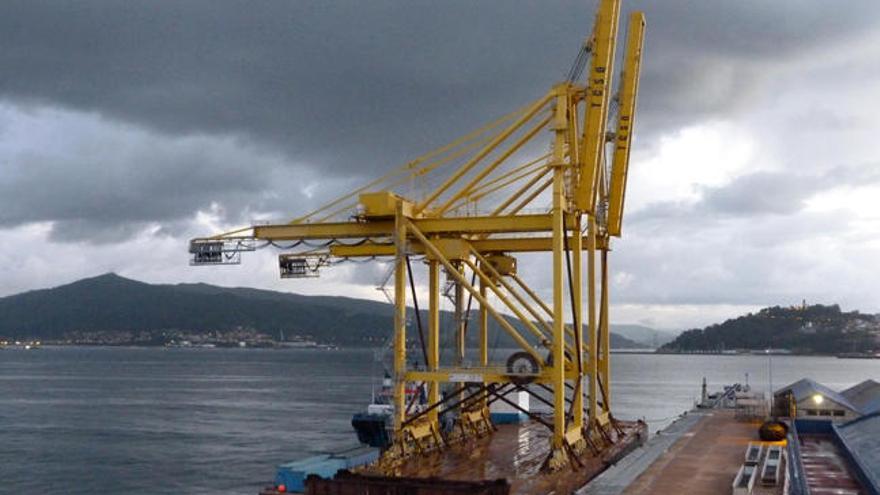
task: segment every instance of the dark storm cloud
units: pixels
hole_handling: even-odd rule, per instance
[[[284,166],[287,161],[283,156],[252,145],[243,139],[191,136],[175,138],[143,132],[133,127],[105,121],[95,116],[69,112],[0,106],[0,229],[35,222],[53,222],[52,238],[56,240],[89,240],[95,242],[111,242],[124,239],[157,222],[162,222],[162,233],[166,235],[181,230],[180,220],[193,218],[197,210],[210,211],[221,221],[246,223],[254,219],[249,217],[263,211],[274,211],[283,204],[290,208],[298,206],[292,198],[302,197],[302,184],[289,180],[294,172],[306,182],[315,175],[308,171]],[[274,194],[272,189],[283,185],[290,195]]]
[[[278,145],[293,156],[332,164],[334,172],[372,170],[401,160],[538,95],[563,74],[592,22],[592,3],[578,2],[240,2],[22,2],[4,2],[0,8],[0,70],[3,74],[0,91],[6,98],[32,100],[99,112],[173,133],[205,132],[242,133]],[[684,122],[740,104],[770,63],[870,28],[878,2],[855,2],[842,9],[839,4],[817,0],[793,2],[627,1],[628,9],[647,8],[649,27],[642,105],[645,123]]]
[[[341,2],[55,2],[9,1],[0,3],[0,98],[17,108],[60,108],[101,120],[106,126],[79,135],[82,143],[58,144],[66,130],[59,126],[51,139],[22,152],[6,153],[0,176],[0,227],[39,221],[55,221],[55,239],[117,239],[129,236],[136,226],[161,221],[165,229],[215,202],[242,220],[249,211],[303,211],[302,206],[333,195],[356,178],[370,177],[535,98],[563,76],[592,22],[594,2],[405,2],[401,1]],[[652,137],[750,103],[749,96],[782,64],[866,33],[880,8],[876,1],[850,2],[845,9],[830,1],[738,2],[681,1],[626,1],[627,9],[646,8],[649,26],[640,108],[639,138],[646,144]],[[313,199],[305,199],[301,188],[318,178]],[[737,206],[718,192],[718,208]],[[179,143],[189,135],[202,139],[193,145]],[[81,124],[70,118],[71,132]]]

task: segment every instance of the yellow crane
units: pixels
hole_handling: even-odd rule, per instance
[[[609,313],[609,263],[610,239],[621,235],[628,165],[632,141],[645,23],[643,12],[630,14],[621,78],[615,97],[612,90],[621,0],[600,0],[592,33],[584,45],[568,79],[520,109],[416,159],[304,216],[284,224],[256,225],[191,241],[192,265],[237,263],[242,252],[256,249],[259,243],[289,243],[294,252],[279,255],[281,277],[298,278],[316,276],[320,268],[346,260],[388,258],[394,265],[393,377],[394,381],[394,444],[384,457],[401,459],[413,452],[442,448],[450,440],[441,437],[438,419],[441,409],[456,410],[460,435],[489,433],[487,404],[511,390],[537,386],[549,391],[553,420],[545,423],[553,432],[549,469],[565,466],[573,453],[609,444],[614,421],[611,411]],[[408,367],[407,300],[418,308],[411,257],[421,257],[428,272],[427,335],[423,343],[425,367]],[[441,362],[441,274],[445,274],[455,302],[455,347],[452,362]],[[552,274],[551,298],[545,300],[517,269],[517,255],[537,252],[531,266],[547,266]],[[490,317],[521,349],[504,363],[489,362],[488,341]],[[479,364],[466,361],[469,307],[464,298],[476,302]],[[407,385],[428,384],[427,406],[415,412],[406,402]],[[589,62],[586,81],[576,79]],[[394,191],[402,187],[412,191],[408,197]],[[454,389],[441,398],[441,387]]]

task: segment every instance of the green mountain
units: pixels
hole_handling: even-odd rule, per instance
[[[310,296],[248,288],[228,288],[202,284],[155,285],[107,274],[50,289],[38,290],[0,298],[0,337],[11,340],[82,341],[84,335],[94,338],[96,334],[106,342],[159,344],[179,335],[264,335],[276,338],[283,333],[286,339],[314,340],[319,343],[359,346],[377,346],[388,339],[392,325],[392,307],[385,303],[354,298],[327,296]],[[490,330],[490,343],[497,347],[515,347],[513,341],[493,321]],[[611,343],[614,348],[641,347],[628,339],[612,334]],[[451,328],[452,313],[441,312],[441,329]],[[414,315],[410,310],[411,334],[415,343],[417,333]],[[469,338],[475,340],[478,332],[470,331]],[[427,313],[421,311],[423,323],[427,321]]]
[[[660,351],[676,352],[741,350],[787,349],[799,353],[834,354],[844,352],[866,352],[880,348],[880,318],[856,311],[842,312],[837,304],[788,307],[771,307],[701,329],[693,329],[684,332],[671,342],[661,347]]]

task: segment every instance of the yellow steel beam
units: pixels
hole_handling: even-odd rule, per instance
[[[395,431],[399,431],[406,416],[405,392],[406,352],[406,268],[407,220],[403,215],[403,203],[399,202],[397,206],[397,213],[395,219],[395,226],[394,237],[396,252],[394,280],[395,280],[394,345],[394,387],[393,391],[394,413],[394,421]]]
[[[567,147],[568,153],[570,157],[570,165],[574,166],[576,170],[580,170],[582,157],[580,151],[578,114],[579,104],[579,98],[582,94],[582,89],[572,86],[572,93],[570,97],[568,113],[569,118],[568,133],[566,137]]]
[[[487,309],[484,305],[480,304],[479,309],[480,346],[480,363],[483,367],[488,365],[488,313]],[[485,283],[480,282],[480,292],[482,297],[488,301]]]
[[[493,151],[500,144],[532,118],[545,106],[552,96],[552,94],[547,94],[538,100],[527,109],[524,115],[499,134],[473,157],[448,178],[443,184],[436,189],[421,203],[416,207],[415,212],[421,212],[424,210],[434,201],[465,175],[480,161]]]
[[[577,206],[581,211],[593,213],[596,201],[596,186],[603,157],[606,134],[607,117],[611,90],[612,76],[620,7],[620,0],[601,0],[596,17],[592,42],[592,58],[587,87],[584,132],[582,149],[583,157],[580,161],[581,167],[576,196]]]
[[[445,367],[436,371],[409,370],[404,375],[406,382],[429,382],[436,381],[442,383],[505,383],[520,382],[521,377],[514,376],[507,374],[503,368],[493,367]],[[539,374],[534,377],[534,383],[551,383],[552,379],[549,370],[545,368]],[[565,370],[565,379],[573,381],[576,377],[576,370]]]
[[[413,223],[409,222],[409,229],[418,240],[424,245],[427,250],[434,258],[441,262],[446,270],[447,274],[451,276],[481,304],[486,306],[487,310],[491,314],[516,342],[519,346],[535,358],[539,362],[543,362],[543,358],[519,333],[512,325],[489,304],[488,300],[481,295],[478,289],[474,288],[460,272],[443,255],[418,228]]]
[[[512,177],[522,178],[528,175],[536,169],[540,169],[545,164],[535,167],[540,162],[545,160],[550,156],[549,152],[542,155],[510,170],[504,172],[491,180],[485,182],[470,191],[467,198],[468,201],[486,194],[483,192],[501,182],[508,183]]]
[[[547,168],[535,176],[527,182],[519,189],[513,193],[504,201],[498,206],[495,209],[492,213],[492,215],[502,215],[505,209],[518,199],[549,173],[551,169]],[[538,195],[547,186],[545,186],[533,195],[529,201]]]
[[[555,167],[553,172],[554,176],[553,185],[553,237],[552,276],[553,298],[553,325],[552,348],[553,365],[551,366],[554,411],[553,446],[557,455],[565,455],[561,453],[564,446],[564,437],[566,430],[566,410],[565,363],[564,302],[563,254],[564,236],[564,179],[562,167]],[[557,129],[556,142],[553,148],[561,147],[561,143],[564,139],[565,129]]]
[[[428,261],[429,267],[429,310],[428,333],[428,371],[435,371],[439,368],[440,350],[439,351],[440,340],[439,332],[440,326],[440,286],[439,263],[436,259]],[[434,404],[440,401],[440,384],[435,380],[429,382],[429,394],[428,398],[429,404]],[[435,423],[438,421],[438,412],[436,408],[429,413],[430,420]]]
[[[546,335],[529,320],[523,312],[501,291],[495,285],[492,280],[469,259],[462,260],[478,277],[482,283],[486,285],[514,314],[528,330],[544,344],[546,345],[549,341]]]
[[[589,397],[588,410],[589,420],[593,421],[598,413],[598,389],[597,385],[598,363],[598,334],[596,322],[596,301],[595,292],[596,288],[595,267],[596,235],[596,222],[593,216],[589,214],[588,219],[587,244],[587,283],[588,291],[587,312],[588,348],[587,371],[588,385],[587,389]]]
[[[553,311],[522,279],[515,274],[511,274],[510,276],[531,298],[534,301],[541,307],[548,316],[553,317]],[[575,335],[572,326],[565,325],[566,334],[574,341],[575,339]],[[587,347],[587,342],[582,342],[582,347],[585,351]],[[552,247],[552,239],[548,239],[551,245]]]
[[[541,130],[549,123],[551,117],[547,116],[535,125],[492,162],[481,170],[465,185],[456,193],[449,198],[441,205],[432,211],[432,215],[440,216],[444,213],[461,198],[469,194],[477,185],[497,168],[501,164],[528,142]]]
[[[414,168],[420,161],[414,161],[406,166],[413,167],[409,174],[399,178],[393,182],[385,183],[394,176],[378,181],[373,181],[366,185],[357,189],[346,195],[331,202],[324,206],[288,223],[297,224],[307,221],[311,223],[323,223],[346,211],[354,211],[358,204],[357,199],[352,203],[348,203],[327,213],[316,219],[314,217],[347,199],[355,198],[358,193],[366,192],[370,189],[380,184],[386,189],[391,190],[410,181],[414,178],[425,175],[453,160],[457,159],[476,148],[489,142],[492,136],[478,140],[461,147],[452,152],[441,157],[418,168]]]
[[[426,234],[456,235],[503,233],[521,233],[550,231],[552,218],[549,214],[526,215],[493,217],[493,216],[431,218],[412,219],[413,224]],[[266,240],[286,241],[305,239],[340,239],[390,237],[394,234],[394,221],[387,220],[378,221],[325,223],[321,224],[269,225],[253,226],[254,238]]]
[[[486,267],[492,277],[490,281],[488,277],[485,282],[489,283],[494,282],[505,288],[508,293],[513,296],[516,301],[529,312],[532,316],[541,326],[545,330],[541,333],[546,338],[548,334],[552,334],[552,326],[546,322],[539,312],[535,310],[533,306],[526,301],[504,278],[485,257],[482,256],[478,250],[472,248],[472,252],[480,265]]]
[[[526,252],[548,252],[552,250],[552,237],[519,237],[517,238],[494,238],[469,241],[474,248],[481,253],[498,253],[505,252],[509,253]],[[379,244],[367,243],[362,245],[352,246],[339,244],[329,246],[329,254],[336,257],[372,257],[393,256],[395,252],[393,244]],[[423,246],[418,241],[413,241],[410,246],[410,253],[420,255],[426,252]],[[552,314],[551,310],[548,314]]]
[[[601,342],[601,358],[598,360],[599,370],[598,374],[601,378],[604,391],[603,398],[603,410],[610,413],[611,388],[610,379],[610,342],[609,319],[609,271],[608,252],[603,250],[600,254],[601,286],[599,329]]]
[[[619,102],[618,121],[613,158],[609,196],[607,231],[609,235],[619,237],[621,233],[626,187],[631,146],[635,120],[637,99],[645,26],[645,15],[641,12],[633,12],[630,17],[626,47],[625,62],[620,91],[618,98]]]
[[[529,176],[546,170],[546,165],[542,164],[537,165],[522,172],[508,176],[501,176],[506,180],[495,182],[492,187],[482,188],[468,195],[465,199],[466,202],[475,202],[491,194],[507,187]]]
[[[576,334],[574,338],[575,342],[574,347],[579,351],[575,362],[578,373],[578,378],[574,390],[573,404],[574,426],[579,432],[585,424],[583,412],[584,408],[584,376],[585,370],[584,356],[585,348],[583,336],[583,318],[582,275],[583,271],[582,262],[582,235],[575,235],[570,240],[570,255],[572,259],[571,267],[572,271],[572,286],[573,290],[572,299],[574,306],[574,315],[573,330]],[[574,227],[574,231],[580,233],[581,225],[581,218],[578,214]]]
[[[428,152],[394,169],[382,176],[344,195],[337,198],[315,210],[290,222],[292,224],[304,222],[322,212],[334,207],[350,198],[354,198],[359,194],[378,187],[387,181],[399,175],[406,174],[405,180],[409,179],[411,175],[422,175],[429,172],[438,166],[459,155],[462,151],[474,147],[474,143],[469,144],[461,149],[435,162],[424,165],[416,170],[416,167],[426,161],[445,154],[470,142],[476,140],[476,144],[485,144],[492,137],[477,140],[483,134],[520,114],[530,108],[526,106],[501,117],[445,145]]]
[[[510,377],[505,374],[503,370],[499,369],[480,369],[460,368],[448,369],[433,371],[410,371],[406,373],[406,377],[407,381],[421,381],[455,383],[504,383],[513,381]]]
[[[478,318],[480,336],[479,334],[480,343],[479,347],[480,357],[480,365],[484,367],[488,366],[489,360],[488,325],[488,311],[481,303],[479,306],[479,320]],[[485,284],[481,280],[479,287],[480,293],[483,298],[487,300],[487,292]],[[489,395],[487,391],[481,399],[481,408],[487,408]]]
[[[412,223],[424,234],[465,234],[548,232],[552,230],[552,216],[548,214],[530,214],[528,215],[519,215],[515,217],[503,216],[498,217],[490,216],[411,219]]]
[[[553,177],[550,177],[536,189],[534,191],[524,198],[508,212],[504,213],[507,215],[514,215],[530,204],[531,202],[552,185],[553,181]]]

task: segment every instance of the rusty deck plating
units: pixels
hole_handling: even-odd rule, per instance
[[[600,473],[611,464],[642,443],[648,434],[644,423],[634,422],[618,422],[623,434],[612,433],[613,444],[608,446],[598,455],[588,449],[568,468],[553,472],[547,472],[541,468],[550,451],[550,431],[538,422],[530,421],[519,425],[500,425],[495,433],[487,437],[470,440],[449,447],[441,451],[408,460],[400,467],[399,476],[410,478],[436,478],[448,480],[471,481],[506,479],[510,485],[512,494],[570,493]],[[362,470],[363,474],[379,475],[368,467]]]

